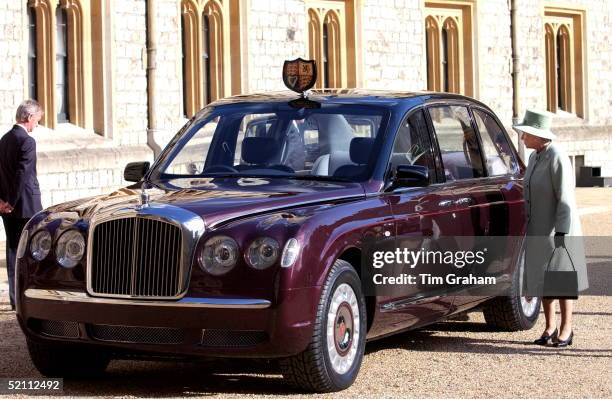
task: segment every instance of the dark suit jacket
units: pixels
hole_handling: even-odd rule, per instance
[[[41,194],[37,177],[36,162],[36,141],[21,127],[16,125],[0,139],[0,198],[11,205],[15,209],[9,214],[4,216],[19,218],[29,218],[42,209],[41,200]]]

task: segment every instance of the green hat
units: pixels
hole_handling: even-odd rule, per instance
[[[552,114],[546,111],[532,110],[527,110],[523,120],[519,125],[512,126],[516,129],[529,134],[546,139],[552,140],[556,138],[555,134],[550,129],[552,122]]]

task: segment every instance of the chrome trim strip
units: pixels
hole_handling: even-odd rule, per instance
[[[239,298],[208,298],[184,297],[177,301],[165,301],[133,299],[121,299],[94,297],[89,296],[84,292],[38,289],[27,289],[24,294],[26,298],[37,300],[46,300],[78,303],[82,303],[139,306],[155,306],[181,308],[187,307],[198,308],[239,309],[265,309],[271,307],[271,301],[261,299]]]

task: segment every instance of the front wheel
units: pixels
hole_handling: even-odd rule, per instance
[[[302,389],[318,392],[330,392],[342,390],[348,387],[354,382],[361,365],[365,349],[366,323],[366,307],[359,277],[352,266],[347,261],[337,260],[331,270],[323,288],[316,315],[313,334],[310,343],[304,352],[281,361],[281,366],[284,377],[292,384]]]

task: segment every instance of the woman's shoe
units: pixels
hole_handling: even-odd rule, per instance
[[[569,336],[566,340],[558,340],[554,343],[554,347],[564,347],[571,346],[573,342],[573,331],[572,331]]]
[[[558,335],[558,331],[556,328],[553,333],[549,335],[545,333],[539,338],[533,341],[534,344],[539,345],[546,346],[551,344],[553,340],[556,340]]]

